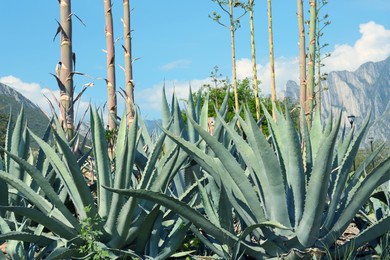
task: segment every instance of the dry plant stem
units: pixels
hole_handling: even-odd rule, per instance
[[[250,28],[251,41],[252,61],[253,80],[256,110],[256,116],[257,120],[260,120],[260,110],[259,93],[259,89],[257,75],[256,51],[255,47],[254,26],[253,12],[254,0],[251,0],[250,3],[249,8]]]
[[[231,44],[232,65],[233,87],[235,102],[235,109],[237,113],[239,110],[239,105],[237,87],[237,81],[236,66],[235,47],[235,26],[234,22],[235,22],[233,15],[233,1],[229,0],[229,12],[230,24]]]
[[[307,88],[306,105],[307,103],[306,112],[309,116],[308,122],[310,127],[311,116],[313,112],[314,105],[314,101],[315,95],[314,97],[315,79],[315,73],[316,39],[316,35],[317,13],[316,0],[310,0],[310,12],[309,35],[309,40],[308,63],[308,69]]]
[[[321,20],[317,19],[317,27],[316,26],[317,32],[316,31],[317,39],[317,43],[316,41],[317,47],[317,63],[316,61],[317,67],[317,89],[316,94],[317,98],[316,103],[316,107],[319,111],[320,115],[321,113],[321,84],[322,80],[321,73],[321,55],[320,36],[321,32],[320,25],[320,21]],[[317,14],[317,18],[318,18],[318,12]]]
[[[300,87],[300,104],[302,109],[306,108],[305,107],[306,101],[306,53],[305,32],[304,21],[303,4],[303,0],[297,0],[297,5],[298,9],[297,14],[298,19],[299,41],[299,65],[300,71],[299,69]],[[303,123],[303,121],[300,122]]]
[[[60,119],[62,126],[66,131],[69,139],[73,138],[74,130],[73,122],[74,120],[73,95],[73,69],[72,34],[72,25],[71,4],[71,0],[60,0],[60,23],[62,28],[61,33],[60,45],[61,59],[60,80],[64,87],[64,91],[62,88],[60,91]]]
[[[105,31],[107,54],[107,77],[106,81],[107,85],[108,98],[107,102],[108,108],[108,125],[110,131],[116,128],[116,123],[114,119],[117,115],[117,109],[116,90],[115,67],[115,56],[114,39],[113,22],[111,6],[111,0],[104,0],[105,24]]]
[[[131,25],[130,4],[130,0],[123,0],[124,17],[123,21],[124,31],[124,48],[125,70],[126,92],[126,100],[127,114],[129,127],[134,118],[134,84],[133,80],[132,61],[132,56],[131,33]]]
[[[275,76],[274,57],[273,36],[272,25],[272,5],[271,0],[268,0],[268,30],[269,46],[270,52],[269,50],[270,58],[270,62],[271,82],[270,80],[271,88],[271,99],[274,104],[276,103],[276,97],[275,80]],[[276,120],[275,111],[274,112],[274,107],[273,105],[272,113],[274,120]]]

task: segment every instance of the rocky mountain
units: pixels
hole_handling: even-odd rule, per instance
[[[17,91],[10,87],[4,84],[0,83],[0,113],[8,118],[10,110],[14,119],[17,116],[22,106],[24,107],[25,114],[29,128],[34,132],[40,136],[42,136],[49,122],[49,120],[39,107],[26,98],[21,94]],[[2,135],[5,133],[0,133]]]
[[[349,126],[347,116],[351,115],[355,116],[354,122],[358,127],[371,110],[372,111],[371,120],[372,124],[366,137],[366,143],[368,143],[368,138],[372,137],[374,142],[385,141],[390,142],[390,57],[385,60],[378,62],[368,62],[362,65],[355,72],[345,71],[334,71],[329,73],[327,80],[322,83],[322,110],[326,116],[332,109],[340,109],[344,112],[346,125]],[[299,101],[299,87],[297,83],[293,81],[289,81],[280,96],[284,97],[288,96]]]

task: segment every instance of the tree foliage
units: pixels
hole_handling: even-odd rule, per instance
[[[231,90],[232,86],[228,78],[224,79],[216,79],[212,73],[211,78],[214,83],[214,87],[210,85],[205,85],[202,87],[201,100],[201,105],[203,105],[206,96],[209,95],[208,107],[209,117],[216,117],[216,111],[222,103],[227,92],[229,90],[228,108],[227,121],[229,121],[235,116],[234,99],[234,94]],[[238,80],[237,85],[238,98],[242,107],[243,105],[247,105],[254,118],[256,118],[256,101],[251,79],[246,78],[242,80]],[[299,110],[295,108],[297,104],[288,98],[285,99],[277,99],[275,105],[283,111],[287,108],[292,112],[294,122],[297,123],[299,119]],[[259,100],[267,110],[268,112],[272,113],[272,101],[270,96],[260,94]],[[263,124],[263,130],[267,130],[266,122],[264,119]],[[264,111],[261,111],[260,116],[264,117]],[[243,117],[243,112],[241,109],[240,113]]]

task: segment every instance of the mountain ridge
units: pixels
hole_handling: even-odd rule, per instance
[[[369,137],[374,138],[374,141],[385,141],[390,144],[390,106],[389,102],[390,98],[390,56],[387,59],[376,62],[366,62],[354,71],[333,71],[329,73],[327,79],[322,82],[322,109],[323,115],[327,115],[331,111],[341,109],[344,113],[344,122],[349,125],[347,117],[351,115],[355,116],[354,124],[360,125],[371,109],[371,126],[366,136],[366,144]],[[294,81],[288,81],[285,87],[285,90],[280,93],[280,98],[289,97],[294,100],[299,100],[299,85]]]
[[[31,130],[39,136],[43,135],[49,123],[49,119],[42,111],[39,107],[30,100],[25,97],[19,92],[6,84],[0,83],[0,113],[5,115],[7,119],[10,113],[11,113],[13,119],[15,120],[20,111],[22,106],[25,112],[25,117],[28,125]]]

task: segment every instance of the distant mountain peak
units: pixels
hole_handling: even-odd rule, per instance
[[[0,82],[0,95],[2,95],[6,97],[12,98],[19,103],[24,105],[24,107],[29,107],[33,109],[39,109],[40,111],[40,108],[30,100],[23,96],[21,93],[9,86]]]
[[[42,136],[49,123],[49,119],[47,117],[40,108],[13,88],[2,83],[0,83],[0,113],[7,115],[10,113],[10,108],[14,119],[18,114],[23,104],[25,115],[26,120],[29,127],[32,131],[40,136]]]

